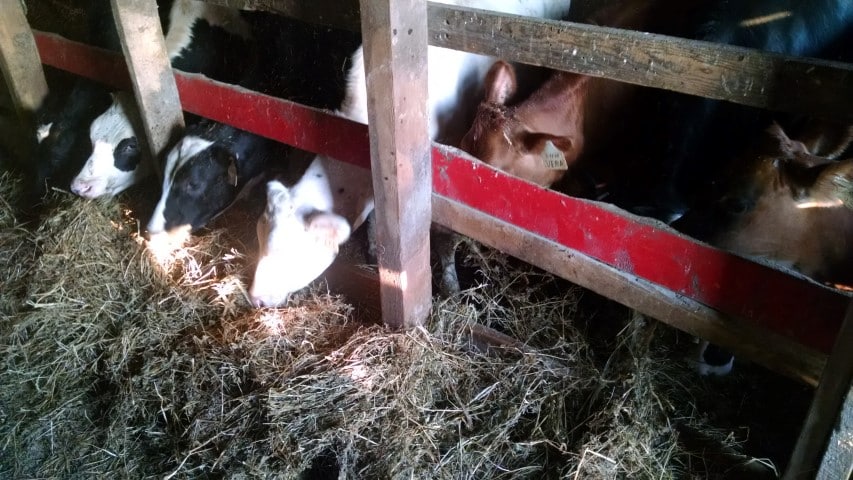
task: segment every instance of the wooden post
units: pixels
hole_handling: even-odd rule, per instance
[[[427,101],[427,13],[425,0],[361,0],[361,12],[367,92],[372,171],[376,205],[376,231],[377,251],[380,273],[382,310],[385,323],[394,328],[414,326],[423,323],[431,307],[431,282],[429,236],[431,217],[431,172]]]
[[[851,302],[818,386],[783,480],[793,480],[818,478],[830,480],[848,480],[853,470],[853,398],[853,389],[851,383],[853,379],[853,302]]]
[[[38,109],[47,94],[48,89],[41,63],[32,32],[27,21],[22,1],[16,0],[5,0],[0,3],[0,66],[15,108],[20,119],[26,126],[31,126],[33,112]]]
[[[156,172],[162,178],[162,167],[159,156],[169,144],[174,135],[185,127],[178,92],[168,56],[158,14],[158,8],[155,0],[111,0],[113,14],[127,64],[142,119],[145,134]]]

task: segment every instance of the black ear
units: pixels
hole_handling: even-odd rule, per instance
[[[227,177],[229,185],[237,186],[238,182],[237,155],[226,148],[217,148],[214,153],[214,157],[218,164],[227,170]]]

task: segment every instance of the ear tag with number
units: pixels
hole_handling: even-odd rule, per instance
[[[545,147],[540,155],[544,166],[549,169],[554,170],[568,170],[568,165],[565,159],[565,155],[555,146],[551,140],[545,142]]]

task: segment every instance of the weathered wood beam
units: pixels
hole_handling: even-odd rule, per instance
[[[811,114],[822,114],[842,119],[853,119],[853,65],[773,54],[740,47],[577,23],[533,19],[481,10],[429,3],[430,44],[495,56],[502,59],[564,70],[737,103],[778,111]]]
[[[849,480],[853,467],[853,302],[851,302],[819,383],[783,480],[793,480],[819,478],[824,479]]]
[[[352,31],[360,31],[361,25],[359,5],[359,0],[204,0],[208,3],[239,9],[253,11],[265,11],[280,14],[306,22],[329,26]]]
[[[39,107],[47,94],[48,89],[38,51],[24,9],[23,3],[17,0],[5,0],[0,3],[0,67],[18,116],[25,125],[31,126],[32,115]]]
[[[395,328],[406,328],[423,323],[431,309],[431,280],[429,234],[431,219],[431,143],[428,135],[426,2],[422,0],[363,0],[361,7],[362,29],[364,36],[364,62],[366,77],[371,159],[375,201],[376,241],[382,291],[383,318],[386,324]]]
[[[150,154],[157,174],[162,178],[163,173],[160,157],[172,140],[184,127],[184,121],[175,81],[168,56],[158,14],[158,8],[155,0],[110,0],[113,14],[139,109]]]

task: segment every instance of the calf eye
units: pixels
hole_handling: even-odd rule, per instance
[[[746,213],[751,207],[750,203],[744,198],[731,196],[729,197],[724,197],[720,202],[720,206],[726,213],[731,214],[738,215]]]
[[[117,154],[129,155],[135,153],[138,149],[138,145],[137,141],[135,137],[131,138],[125,139],[120,142],[116,148]]]

